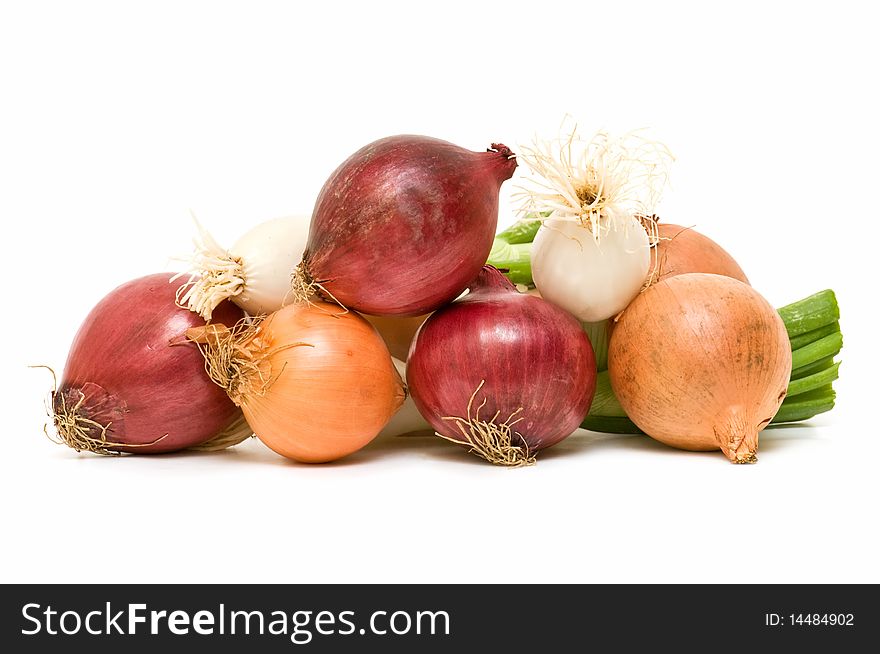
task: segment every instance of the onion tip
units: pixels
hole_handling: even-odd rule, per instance
[[[757,463],[758,431],[741,424],[736,418],[732,418],[726,427],[720,429],[716,427],[714,431],[719,447],[731,462],[737,464],[750,464]]]

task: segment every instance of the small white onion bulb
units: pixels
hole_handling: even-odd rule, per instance
[[[596,239],[590,230],[572,221],[547,220],[537,233],[532,248],[532,268],[534,281],[543,298],[568,311],[583,322],[597,322],[614,316],[624,309],[642,288],[650,267],[649,236],[637,218],[627,218],[602,234],[601,239]]]
[[[250,315],[263,315],[272,313],[282,308],[289,299],[291,276],[301,260],[308,236],[310,217],[296,215],[272,219],[259,224],[247,232],[228,250],[221,247],[208,231],[197,223],[198,237],[194,239],[195,251],[190,260],[189,280],[180,287],[177,296],[178,304],[200,315],[208,321],[216,305],[228,298]],[[172,281],[186,274],[175,275]]]

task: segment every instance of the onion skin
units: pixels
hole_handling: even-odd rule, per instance
[[[194,344],[186,342],[184,336],[188,329],[204,325],[204,320],[194,313],[175,305],[176,286],[169,284],[170,273],[145,276],[119,286],[99,302],[88,315],[73,341],[59,388],[53,393],[52,403],[57,428],[59,418],[79,405],[76,413],[82,419],[96,423],[87,428],[89,438],[101,440],[102,432],[98,425],[107,427],[102,437],[109,443],[138,446],[77,447],[103,453],[128,452],[141,454],[165,453],[201,444],[211,439],[241,416],[240,412],[222,391],[214,385],[205,373],[203,358]],[[230,302],[223,302],[214,311],[215,320],[232,326],[244,314]]]
[[[611,386],[627,415],[639,428],[654,439],[680,449],[706,451],[721,449],[735,464],[755,462],[759,432],[772,420],[785,396],[791,370],[792,356],[784,323],[772,306],[749,285],[725,276],[700,273],[687,273],[663,280],[644,291],[621,315],[611,337],[608,357]]]
[[[685,273],[708,273],[722,275],[750,284],[748,278],[733,257],[713,240],[691,228],[668,223],[658,223],[657,229],[660,240],[652,250],[651,274],[659,281]]]
[[[439,434],[451,440],[463,442],[463,434],[449,417],[468,417],[468,402],[474,394],[474,409],[486,400],[479,415],[487,421],[498,412],[498,422],[520,410],[516,417],[523,419],[512,427],[515,447],[526,445],[531,454],[558,443],[577,429],[589,408],[595,388],[596,370],[592,348],[578,321],[565,311],[537,297],[521,293],[495,268],[486,265],[471,285],[469,294],[432,314],[420,329],[413,343],[407,364],[407,383],[417,408]]]
[[[486,153],[473,152],[441,140],[423,136],[401,135],[377,140],[354,153],[330,176],[317,198],[302,266],[305,281],[319,283],[318,292],[326,300],[372,315],[415,315],[427,313],[455,299],[480,270],[490,252],[498,220],[498,194],[501,184],[512,175],[517,163],[509,149],[497,143]]]
[[[381,337],[365,319],[353,312],[341,313],[339,306],[319,303],[290,305],[268,316],[259,327],[258,333],[246,346],[259,361],[265,356],[265,378],[273,380],[263,393],[250,393],[239,400],[248,423],[259,439],[278,454],[299,462],[320,463],[336,460],[357,451],[374,439],[403,403],[406,395],[403,384]]]
[[[532,273],[535,284],[544,299],[568,311],[583,322],[596,322],[613,317],[623,310],[641,290],[650,271],[651,253],[648,236],[639,219],[616,217],[607,230],[603,228],[601,239],[597,240],[592,230],[573,221],[546,220],[535,236],[532,246]]]

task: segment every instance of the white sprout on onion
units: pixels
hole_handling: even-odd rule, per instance
[[[533,280],[543,297],[570,312],[584,322],[596,322],[618,315],[644,286],[650,267],[650,249],[657,241],[657,226],[652,212],[667,179],[672,156],[665,147],[634,132],[613,139],[605,132],[599,132],[589,140],[581,138],[573,128],[569,134],[550,141],[536,141],[533,146],[520,148],[520,159],[531,173],[520,187],[521,211],[526,217],[543,221],[531,248]]]
[[[244,268],[242,258],[234,256],[217,242],[192,214],[197,233],[193,238],[194,252],[188,259],[190,273],[188,280],[179,287],[176,297],[178,306],[192,311],[209,321],[214,309],[224,300],[235,296],[242,292],[245,286]],[[188,273],[182,272],[170,278],[171,283]]]
[[[540,215],[551,220],[573,221],[590,230],[597,241],[609,230],[628,224],[631,217],[650,217],[668,179],[668,171],[673,158],[667,146],[644,137],[636,130],[613,139],[606,131],[599,131],[589,140],[579,136],[576,126],[567,134],[551,140],[536,140],[532,146],[520,146],[519,161],[527,167],[531,174],[525,177],[516,196],[521,199],[520,212],[526,216]]]

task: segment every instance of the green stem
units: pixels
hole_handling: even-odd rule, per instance
[[[794,351],[809,344],[836,332],[840,332],[840,327],[839,322],[835,321],[817,329],[790,338],[791,348]]]
[[[827,356],[813,363],[794,369],[791,374],[790,379],[795,380],[803,378],[829,368],[834,364],[833,356]]]
[[[542,224],[539,218],[534,220],[520,220],[496,235],[496,237],[512,245],[521,244],[528,244],[532,243],[538,230]]]
[[[806,333],[837,321],[839,317],[839,309],[834,291],[828,289],[778,309],[779,313],[783,319],[790,338]]]
[[[583,328],[587,335],[593,349],[596,361],[597,371],[606,371],[608,367],[607,359],[609,338],[608,329],[608,320],[592,323],[582,323]]]
[[[626,418],[627,414],[621,406],[611,387],[609,371],[605,370],[598,373],[597,376],[596,387],[589,413],[591,416],[614,417],[622,417]]]
[[[819,414],[829,411],[834,407],[836,394],[830,385],[796,396],[791,401],[785,400],[772,421],[771,425],[804,420],[811,418]]]
[[[815,362],[827,357],[836,355],[841,349],[843,344],[841,332],[836,332],[800,348],[792,353],[792,369],[794,370]]]
[[[504,273],[513,284],[533,285],[530,261],[530,251],[531,247],[530,243],[520,244],[511,244],[497,236],[493,242],[487,263],[506,272]]]
[[[822,387],[838,379],[840,362],[838,362],[825,369],[810,375],[794,380],[790,381],[788,388],[786,399],[800,395]]]

